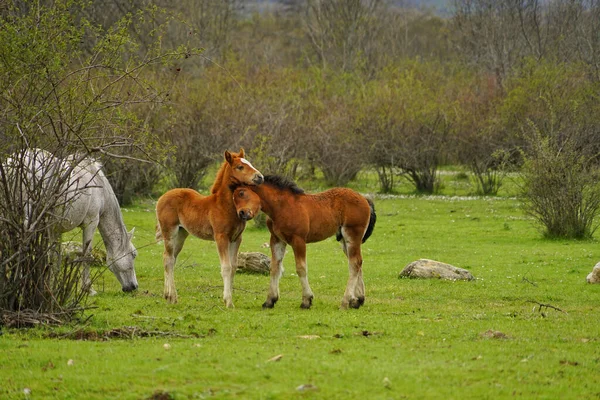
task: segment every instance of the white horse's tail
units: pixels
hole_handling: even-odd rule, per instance
[[[157,223],[155,228],[156,232],[155,237],[157,241],[159,241],[163,240],[162,231],[161,231],[159,223]]]

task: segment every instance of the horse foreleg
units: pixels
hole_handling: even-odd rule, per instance
[[[309,285],[307,273],[306,252],[306,244],[304,240],[299,238],[295,238],[292,244],[296,265],[296,271],[302,287],[302,299],[301,308],[308,309],[311,307],[314,296],[312,291]]]
[[[272,233],[270,240],[271,255],[270,274],[270,285],[266,301],[262,304],[263,309],[268,308],[273,308],[279,297],[279,282],[284,270],[283,265],[283,260],[285,253],[286,243],[278,238]]]
[[[93,236],[99,221],[93,221],[82,228],[82,258],[84,265],[82,276],[82,286],[84,291],[88,291],[89,295],[93,296],[98,293],[93,289],[90,274],[90,259],[92,247]]]
[[[235,272],[232,266],[230,255],[233,250],[230,248],[235,247],[234,243],[230,243],[228,236],[220,233],[219,235],[215,235],[215,239],[217,246],[219,257],[220,259],[221,273],[224,285],[223,294],[223,301],[227,308],[233,308],[234,306],[232,299],[232,292],[233,276]]]
[[[362,263],[363,263],[360,246],[360,240],[355,243],[346,243],[347,247],[347,251],[349,271],[349,276],[347,285],[342,302],[341,307],[345,309],[349,307],[354,308],[358,308],[363,304],[365,299],[364,292],[364,282],[362,278]]]
[[[177,303],[177,293],[174,280],[174,268],[178,254],[179,254],[188,235],[187,231],[178,227],[177,230],[174,234],[168,235],[163,231],[164,248],[165,247],[163,254],[164,274],[164,298],[171,303]]]

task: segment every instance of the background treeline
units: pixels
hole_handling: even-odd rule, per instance
[[[600,138],[600,0],[455,0],[449,3],[450,14],[438,15],[432,10],[415,8],[402,1],[366,0],[287,0],[264,2],[233,0],[155,0],[29,1],[11,0],[1,7],[2,25],[38,30],[36,46],[15,44],[24,34],[16,28],[2,43],[2,110],[0,131],[7,139],[1,150],[5,154],[26,143],[52,149],[88,151],[103,159],[122,204],[129,202],[134,194],[149,194],[161,179],[171,186],[198,187],[208,167],[222,158],[223,149],[243,146],[263,173],[280,173],[294,179],[309,177],[319,170],[330,185],[345,185],[365,169],[377,171],[381,192],[393,192],[399,179],[408,179],[418,192],[435,193],[439,186],[439,167],[447,164],[460,165],[471,170],[476,194],[496,194],[507,171],[522,172],[527,210],[541,222],[549,235],[585,237],[593,234],[599,194],[596,176]]]

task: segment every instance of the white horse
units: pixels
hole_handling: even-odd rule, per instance
[[[138,252],[131,241],[134,231],[127,232],[117,199],[110,184],[101,169],[101,165],[91,158],[71,156],[61,160],[45,150],[29,149],[23,153],[14,155],[6,161],[10,169],[20,166],[26,170],[23,176],[41,183],[43,188],[55,184],[61,185],[59,193],[63,197],[58,214],[59,218],[55,231],[59,236],[80,226],[83,235],[82,246],[82,255],[84,260],[89,260],[91,252],[94,232],[98,227],[106,249],[108,269],[116,276],[125,292],[137,289],[138,285],[134,268],[134,260]],[[86,261],[82,275],[83,285],[92,295],[96,293],[91,286],[90,269],[89,262]],[[29,209],[34,205],[28,204],[25,209]],[[31,223],[26,216],[26,224]]]

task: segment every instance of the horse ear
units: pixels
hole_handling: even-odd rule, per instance
[[[245,155],[244,149],[242,148],[240,148],[239,155],[239,157],[243,158]]]
[[[131,241],[133,237],[135,229],[135,227],[129,232],[128,233],[128,237],[129,241]]]
[[[230,164],[232,164],[233,160],[233,158],[230,152],[226,150],[224,154],[225,158],[226,161]]]

